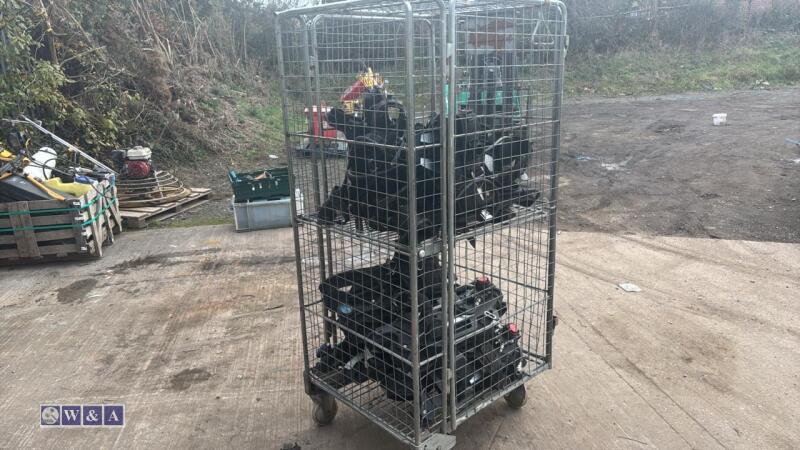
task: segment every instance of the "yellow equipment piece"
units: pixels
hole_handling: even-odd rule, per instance
[[[360,92],[362,90],[368,90],[376,86],[383,86],[384,82],[382,76],[378,73],[373,71],[371,67],[368,67],[366,71],[358,74],[356,83],[349,89],[354,89]],[[344,109],[347,114],[353,114],[356,108],[361,102],[360,98],[353,99],[349,98],[343,100]],[[348,95],[346,92],[344,96]]]
[[[54,189],[59,189],[54,186],[48,186],[49,182],[41,182],[35,178],[28,175],[24,175],[20,174],[19,176],[23,176],[28,181],[50,197],[55,200],[64,201],[66,198]],[[15,174],[11,172],[6,172],[1,174],[0,175],[0,181],[10,177]],[[86,191],[81,194],[77,195],[78,196],[85,194],[92,187],[86,184],[87,187]],[[77,183],[67,183],[61,185],[68,186],[72,184],[79,184]],[[65,193],[72,193],[64,190]]]
[[[64,183],[60,178],[56,177],[47,180],[43,183],[46,187],[78,197],[82,196],[92,190],[92,185],[81,183]]]
[[[33,184],[53,199],[60,201],[64,201],[66,198],[48,187],[37,179],[29,175],[23,175],[29,182]]]
[[[28,157],[24,157],[18,160],[18,156],[8,150],[0,149],[0,162],[7,163],[13,163],[20,168],[26,167],[30,164],[30,160]]]
[[[368,68],[366,73],[360,74],[362,81],[367,88],[371,88],[377,85],[383,85],[383,80],[380,74],[373,72],[371,68]]]

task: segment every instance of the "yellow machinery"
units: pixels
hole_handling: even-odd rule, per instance
[[[373,72],[372,68],[367,67],[365,71],[360,73],[357,77],[356,81],[343,93],[340,99],[344,106],[344,109],[347,114],[353,114],[360,102],[362,93],[375,87],[383,87],[384,81],[380,74]]]

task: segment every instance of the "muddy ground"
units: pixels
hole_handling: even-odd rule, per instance
[[[628,232],[649,234],[788,242],[800,242],[800,148],[792,148],[785,143],[786,138],[800,138],[800,88],[772,91],[749,91],[679,95],[641,98],[597,98],[567,99],[564,110],[561,166],[562,186],[559,218],[562,229],[580,231]],[[215,201],[177,219],[178,224],[218,222],[231,218],[230,191],[223,166],[184,170],[182,176],[215,191]],[[720,112],[728,113],[728,127],[712,127],[711,115]]]
[[[777,91],[753,91],[669,96],[633,99],[588,99],[568,103],[565,110],[562,159],[561,229],[638,233],[767,241],[800,242],[800,148],[787,146],[785,138],[800,138],[800,88]],[[714,128],[711,118],[713,113],[728,113],[728,126]]]

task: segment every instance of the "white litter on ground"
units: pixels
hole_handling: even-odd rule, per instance
[[[630,283],[619,283],[618,286],[622,289],[627,292],[641,292],[642,290],[641,288],[634,284]]]
[[[622,166],[621,164],[613,163],[601,163],[601,167],[602,167],[609,171],[617,171],[622,170]]]

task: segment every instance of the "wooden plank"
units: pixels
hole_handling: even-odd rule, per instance
[[[159,222],[169,219],[182,213],[190,210],[209,202],[209,199],[201,199],[197,201],[190,204],[183,205],[173,212],[167,213],[159,216],[153,219],[154,221]]]
[[[49,246],[44,246],[40,247],[40,256],[53,255],[67,255],[85,253],[87,252],[73,243],[71,244],[65,244]],[[0,250],[0,259],[20,258],[17,250]],[[32,258],[23,258],[27,260]]]
[[[37,200],[35,201],[29,201],[29,206],[32,210],[51,209],[56,209],[65,208],[64,202],[56,200]],[[9,204],[14,202],[8,202],[6,203],[0,203],[0,212],[8,212]]]
[[[148,222],[159,221],[165,220],[184,212],[197,207],[208,202],[208,198],[211,190],[203,188],[191,188],[192,193],[187,197],[178,201],[165,204],[158,207],[140,207],[120,210],[121,217],[124,219],[126,225],[130,228],[138,229],[147,227]]]
[[[74,243],[66,244],[50,246],[46,246],[42,247],[42,255],[53,255],[60,254],[58,255],[81,254],[86,254],[88,249],[85,247],[80,247]]]
[[[61,253],[63,254],[49,255],[44,255],[40,258],[32,259],[8,258],[3,259],[0,255],[0,267],[20,267],[28,265],[39,264],[54,262],[81,261],[91,260],[95,258],[86,253]]]
[[[18,259],[20,258],[20,254],[16,247],[12,249],[0,250],[0,260],[7,259]]]
[[[74,238],[74,229],[66,229],[64,230],[57,230],[36,232],[35,237],[36,241],[40,244],[44,242],[55,240],[69,239]],[[5,235],[0,237],[0,245],[5,245],[14,244],[18,241],[15,235]]]
[[[68,213],[64,214],[41,216],[36,216],[32,217],[32,223],[36,226],[42,226],[67,224],[71,225],[74,224],[74,220],[73,220],[77,213]]]
[[[36,234],[37,242],[41,243],[54,240],[69,239],[74,238],[74,229],[66,229],[62,230],[58,230],[38,232]]]
[[[8,203],[8,212],[13,213],[23,212],[20,214],[12,214],[9,218],[11,225],[14,229],[14,236],[16,240],[18,255],[24,258],[37,258],[41,256],[36,239],[36,234],[33,228],[31,217],[29,213],[29,201]]]
[[[94,202],[88,209],[90,218],[89,219],[90,223],[89,227],[92,231],[93,239],[96,245],[95,249],[97,256],[102,257],[102,248],[103,238],[102,231],[100,227],[98,222],[99,218],[99,206],[102,204],[99,202]]]
[[[142,217],[144,218],[149,217],[154,215],[159,211],[147,212],[129,210],[126,210],[122,209],[124,210],[120,210],[122,215],[126,219],[130,217],[135,218]]]
[[[94,229],[89,225],[82,227],[80,230],[81,233],[87,241],[93,238],[94,234]]]
[[[122,210],[128,213],[153,214],[163,211],[165,209],[162,207],[138,207],[136,208],[123,208]]]
[[[103,217],[103,229],[106,230],[106,239],[104,239],[104,242],[108,242],[110,244],[114,244],[114,237],[112,219],[111,210],[114,201],[113,196],[109,199],[109,193],[106,193],[103,200],[104,208]]]
[[[147,219],[143,217],[126,217],[123,213],[123,218],[125,226],[130,229],[143,229],[147,227]]]
[[[102,244],[109,243],[109,244],[113,243],[113,235],[109,226],[110,226],[109,213],[107,209],[108,204],[108,200],[104,198],[102,202],[102,206],[99,210],[100,217],[99,220],[99,226],[102,231],[103,237]]]
[[[65,214],[60,214],[41,216],[32,216],[31,219],[34,226],[63,225],[72,225],[76,213],[67,213]],[[0,218],[0,228],[11,228],[10,220],[7,218]]]
[[[117,189],[115,185],[112,189],[112,200],[114,203],[112,207],[113,216],[115,221],[115,226],[118,232],[123,232],[123,221],[120,213],[119,206],[119,201],[117,197]]]
[[[79,247],[86,247],[87,233],[82,225],[84,218],[85,214],[81,214],[73,215],[72,220],[73,224],[80,225],[73,228],[73,232],[75,240],[76,245]],[[78,209],[82,206],[79,200],[72,200],[71,203],[72,206]]]
[[[95,240],[101,243],[105,242],[105,231],[102,225],[103,217],[101,211],[104,205],[104,197],[100,197],[98,196],[91,208],[92,212],[91,216],[92,224],[97,231],[97,236],[96,234]]]

